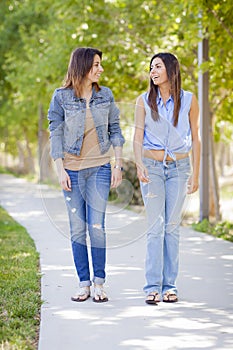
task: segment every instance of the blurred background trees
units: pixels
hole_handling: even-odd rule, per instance
[[[209,72],[210,80],[209,98],[211,111],[211,127],[214,137],[215,164],[219,175],[224,176],[233,163],[232,154],[233,112],[233,54],[232,50],[233,28],[232,22],[233,4],[230,0],[166,0],[144,0],[94,0],[87,1],[73,0],[1,0],[0,5],[0,157],[2,166],[15,168],[18,173],[29,174],[37,174],[42,180],[51,178],[52,166],[49,154],[47,124],[46,115],[53,90],[61,85],[66,71],[71,51],[78,46],[86,46],[97,47],[103,51],[103,64],[105,71],[100,83],[111,88],[122,112],[122,126],[128,142],[127,157],[131,160],[132,142],[133,118],[135,97],[148,88],[148,69],[151,56],[157,51],[171,51],[179,58],[182,71],[183,87],[197,94],[198,66],[197,54],[198,42],[203,38],[209,38],[209,60],[200,68]]]

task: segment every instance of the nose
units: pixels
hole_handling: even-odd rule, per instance
[[[156,66],[152,67],[150,72],[153,73],[156,71],[156,67],[154,67]]]
[[[101,64],[99,67],[99,71],[102,72],[105,70],[103,68]]]
[[[152,77],[155,73],[155,71],[153,67],[150,72],[150,78],[152,78]]]

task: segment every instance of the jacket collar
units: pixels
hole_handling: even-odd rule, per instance
[[[92,91],[92,95],[91,100],[96,99],[102,98],[104,97],[101,90],[101,87],[99,91],[96,91],[95,87],[93,85]],[[80,97],[78,97],[75,95],[75,91],[73,88],[72,91],[73,99],[76,101],[84,101],[84,98]]]

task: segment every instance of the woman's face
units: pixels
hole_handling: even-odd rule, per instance
[[[98,82],[99,79],[101,75],[104,70],[102,66],[101,65],[101,61],[100,57],[96,54],[94,57],[93,64],[91,69],[87,75],[87,79],[91,81],[91,83]]]
[[[154,84],[159,86],[165,83],[168,83],[168,79],[167,75],[166,68],[162,60],[158,57],[155,57],[151,64],[150,71],[150,77],[152,80]]]

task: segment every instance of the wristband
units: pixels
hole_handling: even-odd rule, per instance
[[[118,169],[122,171],[124,170],[124,168],[118,165],[115,165],[114,168],[117,169]]]

